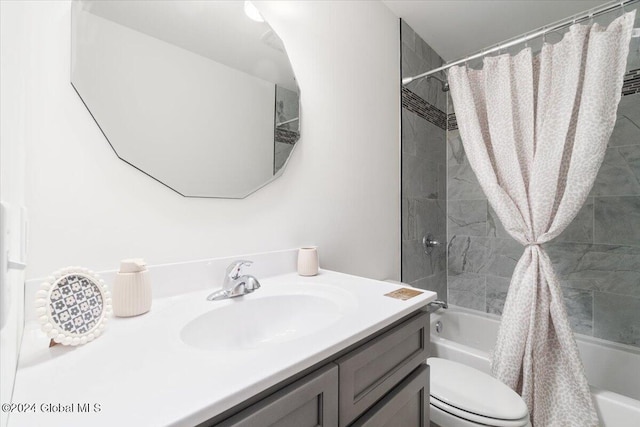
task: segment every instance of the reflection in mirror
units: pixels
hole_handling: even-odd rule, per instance
[[[275,144],[274,175],[283,167],[291,152],[299,136],[298,126],[299,124],[299,110],[298,93],[280,86],[276,86],[276,112],[275,135]]]
[[[245,197],[280,175],[299,137],[299,90],[283,44],[266,22],[258,22],[248,17],[242,1],[156,1],[74,0],[72,12],[72,55],[71,82],[119,158],[184,196],[239,198]]]

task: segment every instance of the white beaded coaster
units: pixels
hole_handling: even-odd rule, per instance
[[[108,290],[102,279],[95,273],[85,268],[75,267],[68,267],[55,272],[42,283],[40,289],[36,294],[35,306],[42,330],[56,343],[73,346],[90,342],[99,336],[104,330],[108,317],[111,313],[111,298]]]

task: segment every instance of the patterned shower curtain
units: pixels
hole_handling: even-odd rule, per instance
[[[464,66],[451,68],[449,74],[451,93],[462,141],[470,163],[491,205],[509,234],[527,248],[515,267],[504,308],[498,339],[492,358],[492,374],[521,394],[529,409],[534,427],[586,427],[599,425],[580,357],[567,317],[559,284],[550,260],[542,245],[559,235],[575,217],[589,193],[603,159],[609,138],[614,126],[635,14],[635,10],[618,18],[605,29],[599,25],[573,25],[558,44],[544,44],[540,54],[534,56],[528,47],[513,57],[508,54],[485,58],[483,70],[472,70]]]

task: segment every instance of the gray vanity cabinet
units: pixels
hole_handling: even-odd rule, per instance
[[[421,364],[425,363],[428,356],[429,334],[429,314],[425,312],[416,316],[352,351],[336,361],[340,368],[340,390],[339,413],[340,427],[345,427],[393,389],[404,378]]]
[[[429,368],[425,363],[416,369],[378,403],[354,423],[351,427],[428,427],[429,423]]]
[[[220,423],[210,420],[217,427],[400,427],[424,427],[429,425],[429,369],[425,363],[428,356],[429,336],[429,316],[427,312],[418,311],[401,322],[367,338],[359,343],[319,364],[320,368],[260,400]]]
[[[221,427],[338,427],[338,368],[335,364],[331,363],[326,366],[277,392],[220,424]]]

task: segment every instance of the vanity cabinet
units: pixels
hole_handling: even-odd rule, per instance
[[[424,427],[429,425],[429,370],[425,363],[428,356],[429,336],[429,316],[427,312],[419,311],[398,324],[372,335],[346,350],[337,354],[321,363],[315,371],[285,386],[221,422],[212,421],[201,426],[232,427],[356,427],[381,427],[385,426]]]
[[[417,368],[396,387],[372,408],[355,422],[351,427],[429,427],[429,367],[424,363]]]
[[[338,396],[336,392],[338,385],[338,366],[331,363],[326,366],[277,392],[241,412],[230,419],[219,424],[220,427],[300,427],[304,426],[323,427],[338,427]]]
[[[339,413],[340,427],[345,427],[362,414],[370,407],[393,389],[404,378],[421,364],[425,363],[428,356],[429,332],[429,313],[421,313],[336,360],[340,370],[340,390]]]

